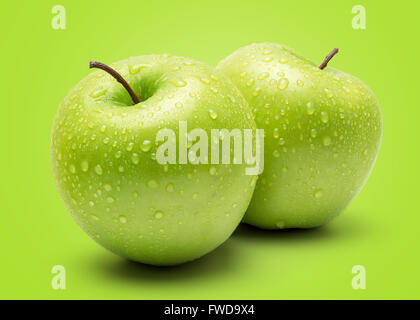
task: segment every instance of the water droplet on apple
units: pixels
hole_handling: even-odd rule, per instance
[[[287,88],[289,83],[289,80],[286,78],[281,78],[279,81],[278,85],[278,89],[283,90]]]
[[[280,229],[284,229],[285,227],[285,222],[283,221],[279,221],[276,223],[276,227]]]
[[[209,173],[209,174],[213,176],[216,175],[217,170],[213,165],[211,168],[210,166]]]
[[[138,64],[134,64],[136,65],[129,65],[129,73],[133,75],[139,72],[141,69],[146,67],[146,65]]]
[[[209,115],[211,119],[215,120],[217,118],[217,114],[214,110],[210,109],[209,111]]]
[[[201,80],[200,78],[201,82],[207,85],[210,84],[210,80],[206,78],[201,78]]]
[[[87,172],[89,168],[89,166],[88,161],[84,160],[81,162],[81,169],[83,172]]]
[[[259,80],[263,80],[269,77],[269,73],[268,72],[264,72],[260,74],[258,78]]]
[[[249,78],[249,81],[245,84],[249,87],[250,87],[254,85],[255,81],[252,77],[250,80]]]
[[[174,80],[176,81],[172,81],[172,84],[177,87],[184,87],[188,84],[184,81],[180,80]]]
[[[139,160],[139,155],[137,153],[133,153],[131,157],[131,159],[134,164],[138,164],[140,159]]]
[[[163,212],[161,211],[156,211],[154,215],[155,218],[157,219],[161,219],[163,216]]]
[[[311,133],[310,134],[312,138],[315,138],[317,135],[317,131],[314,127],[312,130],[311,128]]]
[[[273,131],[273,137],[276,139],[280,138],[279,137],[279,132],[278,128],[275,128]]]
[[[314,198],[318,199],[322,197],[323,195],[323,193],[321,189],[319,189],[315,191],[313,195],[314,197]]]
[[[70,172],[74,174],[76,172],[76,168],[72,163],[69,167]]]
[[[103,88],[99,88],[90,93],[90,96],[93,98],[97,98],[103,95],[104,95],[107,90],[108,89]]]
[[[166,186],[166,191],[169,192],[173,192],[174,190],[174,184],[172,183],[168,183]]]
[[[103,141],[104,144],[108,144],[110,140],[110,138],[109,137],[105,137]]]
[[[199,194],[200,193],[196,192],[192,195],[192,199],[197,199],[199,195]]]
[[[301,80],[297,80],[297,82],[296,82],[299,87],[303,87],[304,86],[304,82]]]
[[[273,156],[276,158],[278,158],[280,156],[280,152],[278,150],[274,150],[273,152]]]
[[[215,94],[219,93],[218,92],[218,89],[214,87],[210,87],[210,90]]]
[[[211,79],[217,82],[218,80],[219,82],[219,77],[213,74],[211,74],[210,77]]]
[[[96,204],[92,201],[89,201],[89,206],[92,207]]]
[[[312,102],[308,102],[306,106],[307,106],[307,111],[308,115],[312,115],[313,114],[315,110]]]
[[[333,96],[333,95],[329,89],[327,88],[325,88],[324,91],[326,95],[328,98],[332,98]]]
[[[127,221],[127,220],[126,216],[122,215],[120,215],[119,218],[120,223],[126,223]]]
[[[157,185],[159,185],[157,181],[153,179],[152,179],[147,182],[147,186],[151,188],[155,188],[159,186]]]
[[[149,140],[144,140],[141,145],[141,147],[140,147],[143,152],[147,152],[150,151],[152,146],[152,142]]]
[[[101,166],[99,164],[95,166],[94,170],[98,175],[102,175],[103,174],[103,170]]]
[[[135,143],[131,142],[127,145],[126,150],[128,151],[132,151],[134,144]]]
[[[106,198],[106,201],[109,203],[113,203],[115,200],[116,199],[111,196],[110,196]]]
[[[105,190],[109,192],[110,191],[112,190],[112,186],[109,184],[105,184],[104,187]]]
[[[322,112],[321,113],[321,120],[323,123],[327,123],[329,119],[328,113],[324,111]]]
[[[324,138],[323,136],[323,142],[324,146],[328,146],[331,145],[332,141],[332,140],[329,136],[325,136]]]
[[[285,140],[282,136],[281,138],[279,138],[278,144],[280,145],[284,145],[285,144]]]

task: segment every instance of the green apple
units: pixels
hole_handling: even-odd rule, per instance
[[[244,218],[244,222],[263,228],[271,229],[294,228],[308,228],[323,225],[346,208],[361,190],[373,167],[379,150],[382,133],[382,122],[380,110],[375,96],[362,81],[341,71],[325,66],[330,56],[321,67],[285,46],[271,43],[260,43],[241,48],[219,63],[218,69],[230,78],[243,94],[254,113],[257,127],[265,130],[264,171],[258,180],[251,204]]]
[[[178,132],[180,120],[188,124],[188,129],[234,128],[255,130],[255,122],[246,101],[229,79],[220,76],[216,70],[200,62],[168,55],[150,55],[131,58],[112,64],[113,76],[101,70],[96,70],[83,79],[73,88],[60,106],[53,124],[51,149],[53,172],[60,193],[68,210],[81,228],[92,238],[110,251],[132,260],[155,265],[174,265],[195,259],[209,252],[225,241],[241,221],[251,199],[257,177],[245,174],[245,164],[160,164],[156,159],[156,152],[159,146],[155,136],[164,127]]]

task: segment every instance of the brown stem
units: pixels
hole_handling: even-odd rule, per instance
[[[91,68],[98,68],[108,73],[113,77],[121,84],[123,85],[130,95],[134,104],[136,104],[140,102],[139,98],[138,97],[123,77],[116,71],[110,67],[102,63],[94,61],[90,61],[89,66]]]
[[[328,56],[327,56],[319,67],[322,70],[326,67],[329,61],[338,53],[339,49],[337,48],[336,48],[330,52]]]

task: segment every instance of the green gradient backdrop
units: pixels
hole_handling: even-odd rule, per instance
[[[420,213],[418,201],[419,158],[419,102],[417,85],[419,81],[418,3],[403,0],[393,5],[378,0],[325,1],[197,1],[184,2],[172,1],[8,1],[1,7],[1,79],[2,99],[0,135],[1,143],[0,298],[130,298],[147,299],[218,298],[269,299],[292,298],[420,298],[419,284],[420,280],[419,236]],[[101,248],[79,229],[65,209],[55,188],[51,173],[49,150],[51,123],[59,103],[71,87],[89,72],[88,61],[93,58],[107,63],[134,55],[165,53],[187,56],[215,65],[221,59],[239,47],[259,40],[285,43],[312,60],[321,61],[334,46],[341,50],[331,63],[337,68],[358,76],[369,85],[380,101],[384,122],[383,144],[374,170],[363,191],[343,214],[325,227],[311,231],[265,232],[241,226],[229,241],[211,254],[193,263],[174,268],[156,268],[128,263]],[[51,267],[58,263],[67,268],[67,290],[58,292],[51,288]],[[351,288],[352,265],[363,264],[367,272],[367,290],[357,291]],[[363,3],[367,11],[367,29],[358,31],[351,28],[352,6]],[[67,30],[51,29],[52,5],[61,4],[67,9]]]

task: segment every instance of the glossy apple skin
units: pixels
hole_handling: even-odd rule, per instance
[[[106,248],[119,255],[135,261],[156,265],[173,265],[196,259],[217,247],[228,238],[240,222],[249,204],[257,177],[245,175],[245,165],[214,165],[216,171],[206,164],[192,165],[160,165],[155,159],[156,145],[155,140],[157,131],[162,128],[172,128],[178,136],[179,120],[187,120],[188,130],[195,128],[224,128],[255,129],[255,122],[244,98],[228,79],[222,77],[212,68],[202,63],[180,57],[165,55],[152,55],[131,58],[110,65],[126,79],[143,101],[133,106],[130,97],[123,87],[102,70],[92,72],[73,88],[60,106],[53,124],[51,150],[53,174],[62,198],[68,210],[81,228],[92,238]]]
[[[245,97],[254,113],[257,127],[265,129],[265,169],[259,179],[249,208],[243,222],[266,229],[298,228],[309,228],[323,225],[343,211],[358,194],[366,181],[374,165],[379,150],[382,133],[382,120],[378,102],[373,94],[365,84],[355,77],[329,67],[321,71],[316,64],[304,58],[291,49],[282,45],[269,43],[251,45],[239,49],[221,62],[218,67],[225,75],[229,76]],[[333,59],[329,65],[335,64]]]

